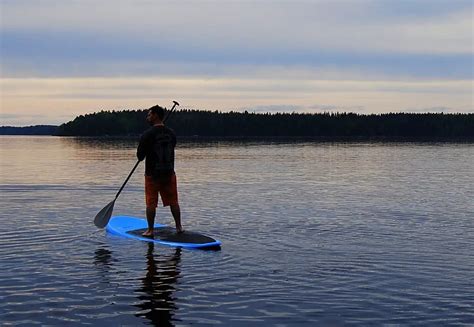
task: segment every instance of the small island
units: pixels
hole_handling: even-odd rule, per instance
[[[18,127],[12,126],[0,126],[0,135],[55,135],[59,126],[53,125],[35,125],[33,126]]]
[[[180,138],[207,139],[259,139],[284,138],[346,140],[423,140],[427,141],[450,140],[474,140],[474,114],[414,113],[393,113],[364,115],[353,113],[272,113],[226,112],[183,109],[173,113],[168,123]],[[1,127],[0,134],[25,134],[69,136],[112,137],[135,137],[140,135],[148,126],[145,120],[147,110],[126,110],[124,111],[104,111],[78,116],[73,120],[58,126],[35,126],[19,128]]]

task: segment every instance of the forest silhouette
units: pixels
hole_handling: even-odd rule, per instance
[[[207,111],[183,109],[173,113],[166,125],[175,130],[178,137],[255,138],[269,137],[336,138],[407,138],[414,139],[421,138],[474,139],[474,114],[414,113],[396,113],[364,115],[352,113],[260,113]],[[55,134],[62,136],[132,136],[139,135],[149,127],[145,120],[147,110],[126,110],[124,111],[102,111],[90,114],[78,116],[74,120],[59,126]]]

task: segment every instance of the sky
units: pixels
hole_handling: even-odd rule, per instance
[[[58,124],[72,120],[78,115],[106,110],[145,109],[157,104],[170,107],[173,100],[180,102],[181,108],[205,110],[264,112],[353,112],[361,114],[396,112],[430,112],[461,113],[474,112],[473,97],[474,49],[473,26],[474,9],[472,0],[336,0],[290,1],[268,0],[253,1],[157,0],[0,0],[0,92],[1,100],[0,125],[22,126],[38,124]]]

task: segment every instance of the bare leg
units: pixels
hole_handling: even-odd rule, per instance
[[[156,213],[156,208],[152,208],[148,207],[146,208],[146,212],[148,227],[147,231],[142,234],[144,236],[153,236],[154,226],[155,217]]]
[[[181,233],[184,231],[181,224],[181,215],[179,203],[175,205],[171,205],[170,208],[172,214],[175,221],[176,229],[177,233]]]

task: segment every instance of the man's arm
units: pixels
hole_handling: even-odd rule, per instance
[[[147,150],[149,146],[149,142],[150,136],[149,138],[149,133],[146,132],[141,136],[140,141],[137,150],[137,157],[139,161],[140,161],[144,160],[148,151]]]
[[[175,133],[174,130],[170,129],[171,135],[171,141],[173,145],[173,147],[176,147],[177,142],[177,138]]]

